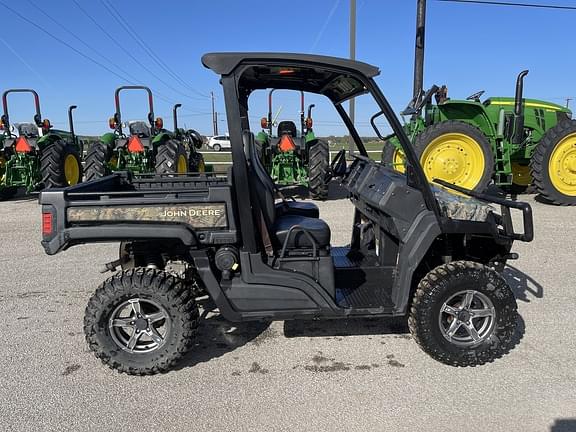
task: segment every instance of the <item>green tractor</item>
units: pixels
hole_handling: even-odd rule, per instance
[[[402,114],[411,116],[411,120],[404,127],[412,139],[416,151],[427,177],[431,182],[435,177],[462,187],[480,192],[484,191],[491,182],[512,193],[521,193],[531,184],[547,201],[561,205],[576,205],[576,124],[569,109],[553,103],[523,98],[523,80],[529,71],[522,71],[517,78],[515,98],[505,97],[494,97],[481,101],[482,91],[469,96],[466,100],[449,100],[445,85],[441,88],[434,86],[423,95],[417,95]],[[385,142],[382,154],[382,162],[403,173],[405,161],[396,137],[381,137]],[[434,96],[436,103],[431,102]]]
[[[86,161],[86,180],[91,180],[103,177],[115,171],[129,171],[139,174],[155,173],[164,174],[184,173],[188,172],[188,158],[184,144],[176,135],[164,129],[162,117],[155,118],[153,108],[153,96],[151,90],[144,86],[123,86],[116,89],[115,94],[115,103],[116,111],[114,115],[109,121],[109,125],[113,132],[104,134],[98,143],[93,144],[87,152]],[[148,122],[140,121],[129,121],[125,126],[122,122],[120,106],[120,93],[124,90],[142,90],[147,93],[149,105]],[[129,128],[129,135],[124,134],[124,127]]]
[[[9,89],[2,94],[3,114],[0,120],[0,199],[6,199],[16,194],[19,188],[23,188],[27,193],[44,188],[63,187],[79,183],[82,178],[82,167],[81,162],[82,144],[74,132],[72,112],[77,106],[70,106],[68,112],[70,132],[53,129],[48,119],[42,120],[40,109],[39,97],[36,91],[29,89]],[[10,123],[8,108],[8,95],[12,93],[30,93],[34,96],[35,114],[32,123]]]
[[[276,124],[272,111],[272,96],[275,88],[269,92],[268,100],[269,104],[268,116],[261,119],[262,130],[257,137],[257,144],[262,162],[270,174],[274,182],[279,185],[301,185],[308,186],[311,198],[323,200],[327,198],[328,192],[328,184],[326,175],[329,167],[329,150],[328,143],[316,137],[313,132],[311,115],[313,104],[308,107],[308,116],[304,118],[304,93],[301,91],[301,101],[300,120],[301,130],[298,134],[295,123],[291,121],[282,121],[277,124],[277,135],[273,135],[273,128]]]
[[[176,139],[184,143],[186,150],[188,153],[188,171],[195,173],[204,173],[207,169],[203,155],[199,151],[203,143],[203,138],[196,130],[179,128],[178,125],[177,111],[181,106],[181,104],[176,104],[173,109],[173,117],[174,131],[173,133]]]

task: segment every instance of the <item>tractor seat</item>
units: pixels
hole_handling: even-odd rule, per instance
[[[33,123],[18,123],[14,125],[18,131],[19,135],[24,137],[31,138],[39,137],[39,129],[37,125]]]
[[[278,217],[274,225],[274,231],[277,239],[281,246],[285,243],[291,229],[293,229],[287,244],[288,249],[301,248],[311,248],[313,245],[310,239],[302,230],[307,231],[313,238],[319,248],[326,248],[330,243],[331,232],[329,227],[326,222],[320,219],[306,217],[295,215],[286,215]]]
[[[128,125],[129,125],[130,134],[134,136],[137,136],[141,138],[145,138],[150,137],[151,133],[150,127],[143,121],[130,121]]]
[[[283,135],[288,135],[292,137],[292,138],[296,138],[297,136],[297,131],[295,123],[291,121],[283,121],[278,124],[277,133],[280,138]]]

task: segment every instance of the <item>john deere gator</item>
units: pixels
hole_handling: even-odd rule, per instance
[[[300,133],[298,133],[295,123],[291,121],[282,121],[277,124],[277,133],[274,137],[273,128],[276,124],[272,111],[272,96],[275,89],[271,89],[268,96],[269,105],[268,116],[261,119],[262,130],[257,136],[257,144],[262,162],[271,176],[275,184],[282,185],[302,185],[308,187],[311,198],[318,199],[326,199],[328,194],[328,185],[326,177],[329,165],[329,150],[328,143],[316,137],[312,129],[313,123],[311,115],[313,104],[308,107],[308,115],[304,118],[304,93],[300,92],[301,99],[300,122]]]
[[[572,120],[572,112],[565,107],[545,101],[523,98],[523,80],[529,71],[522,71],[517,78],[515,98],[505,97],[493,97],[480,101],[484,91],[473,94],[465,100],[452,100],[447,97],[447,88],[434,86],[423,95],[417,95],[402,114],[412,117],[404,127],[413,140],[415,149],[428,179],[441,179],[462,187],[480,192],[484,191],[491,182],[515,193],[521,192],[532,183],[538,192],[549,202],[561,205],[576,205],[576,121]],[[397,139],[394,135],[382,138],[385,142],[381,162],[393,165],[398,171],[404,171],[404,158]]]
[[[151,90],[144,86],[123,86],[116,89],[115,94],[115,102],[116,112],[109,120],[109,125],[113,132],[104,134],[98,143],[93,144],[88,151],[86,158],[86,180],[91,180],[105,176],[115,171],[130,171],[137,174],[154,173],[188,173],[188,157],[183,143],[172,133],[164,129],[163,118],[154,118],[153,97]],[[120,93],[127,90],[142,90],[146,92],[148,97],[149,111],[146,121],[129,121],[125,126],[122,122],[120,103]],[[127,136],[123,131],[126,126],[130,132]]]
[[[39,97],[36,91],[29,89],[9,89],[2,94],[3,114],[0,120],[0,199],[5,199],[11,197],[20,189],[24,189],[27,193],[44,188],[57,187],[62,187],[79,183],[82,179],[81,150],[81,144],[74,131],[72,112],[77,106],[71,106],[68,111],[70,132],[54,129],[48,119],[42,120]],[[35,107],[35,114],[31,123],[11,123],[8,108],[8,95],[14,93],[29,93],[33,95]]]

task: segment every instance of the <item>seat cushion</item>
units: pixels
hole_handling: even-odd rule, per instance
[[[290,236],[288,243],[288,248],[309,248],[313,246],[310,240],[303,230],[307,231],[314,239],[318,247],[322,248],[329,246],[331,233],[328,225],[321,219],[307,217],[295,215],[285,215],[278,218],[275,223],[274,230],[277,239],[281,246],[283,246],[289,232],[292,227],[299,226],[302,230],[294,230]]]
[[[317,205],[311,202],[295,201],[291,201],[287,200],[276,204],[276,213],[277,217],[285,215],[295,215],[313,218],[319,218],[319,209]]]

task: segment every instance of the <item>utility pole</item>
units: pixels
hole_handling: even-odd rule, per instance
[[[415,52],[414,75],[414,82],[413,97],[416,97],[423,89],[424,58],[425,40],[426,7],[426,0],[417,0],[417,10],[416,31]]]
[[[350,59],[355,61],[356,55],[356,0],[350,0],[350,21],[349,25],[350,39]],[[353,97],[349,103],[349,117],[353,125],[355,121],[355,101]],[[350,154],[354,153],[354,145],[351,139],[349,145],[349,150]]]
[[[214,136],[218,135],[217,112],[216,114],[215,107],[215,99],[213,91],[211,91],[210,94],[211,98],[212,116],[213,130],[213,134]]]

